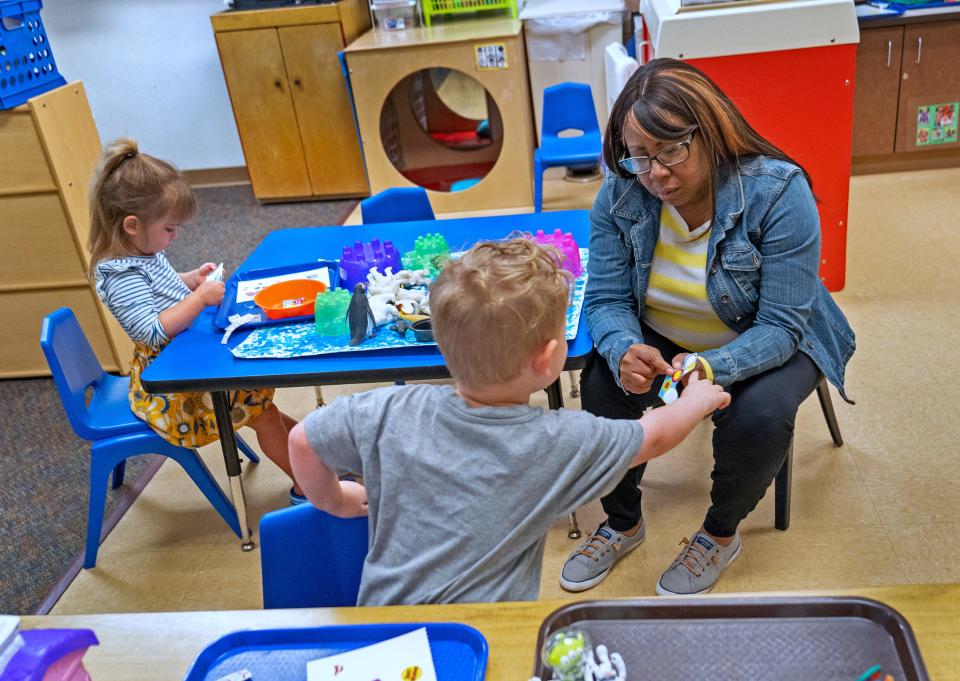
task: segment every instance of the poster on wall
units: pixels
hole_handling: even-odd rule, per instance
[[[954,143],[958,142],[958,114],[960,114],[960,102],[942,103],[919,106],[917,110],[916,147]]]

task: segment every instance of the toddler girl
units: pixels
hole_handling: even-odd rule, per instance
[[[187,328],[206,306],[218,305],[224,296],[224,283],[206,280],[216,266],[210,262],[188,272],[176,273],[164,253],[182,224],[194,218],[197,200],[181,174],[169,163],[139,152],[135,141],[120,138],[107,147],[95,174],[91,190],[91,273],[97,293],[134,342],[135,349],[131,367],[129,402],[133,413],[165,439],[178,446],[194,448],[213,442],[219,437],[210,393],[151,394],[142,388],[140,375],[172,337]],[[264,454],[292,478],[287,447],[288,432],[297,422],[273,405],[273,389],[230,392],[231,413],[234,429],[248,424],[255,431]],[[292,504],[305,500],[295,482],[290,494]]]

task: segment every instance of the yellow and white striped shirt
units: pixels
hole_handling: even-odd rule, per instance
[[[660,217],[660,235],[655,249],[645,301],[646,308],[644,322],[659,333],[684,348],[697,352],[719,347],[735,339],[739,335],[720,320],[709,301],[706,288],[706,260],[712,220],[691,231],[674,207],[663,202]]]

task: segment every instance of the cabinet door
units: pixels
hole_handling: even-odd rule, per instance
[[[910,26],[905,28],[896,151],[920,151],[958,148],[959,144],[957,133],[957,122],[960,100],[960,20]],[[935,120],[937,107],[945,105],[939,120]]]
[[[368,187],[351,107],[337,54],[344,47],[339,24],[330,23],[280,28],[279,34],[313,191],[317,195],[350,195],[367,194]]]
[[[285,73],[283,59],[276,28],[216,33],[216,37],[222,64],[254,193],[259,199],[306,197],[312,194],[292,101]]]
[[[897,118],[901,57],[904,27],[892,27],[879,29],[863,30],[858,48],[855,78],[853,139],[853,156],[887,154],[894,153]]]

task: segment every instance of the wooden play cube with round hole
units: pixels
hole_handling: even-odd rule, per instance
[[[521,22],[503,18],[466,21],[419,29],[367,32],[345,50],[371,193],[398,186],[425,186],[435,212],[459,212],[532,206],[532,160],[535,140]]]

